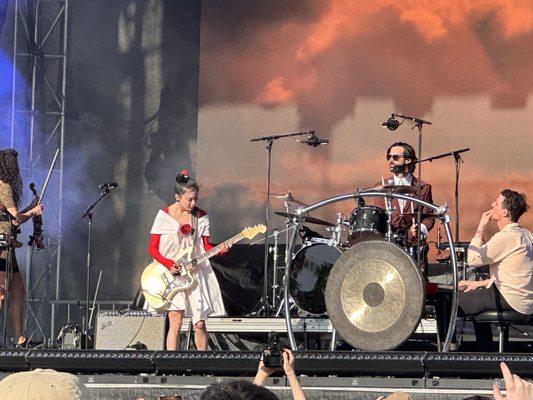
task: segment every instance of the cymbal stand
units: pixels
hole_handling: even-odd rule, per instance
[[[287,243],[288,245],[289,239],[289,232],[291,224],[291,222],[289,218],[287,218],[286,221],[285,240],[284,266],[286,268],[290,261],[291,257],[289,253]],[[292,197],[290,189],[287,196],[284,201],[284,205],[286,213],[290,213],[291,209],[291,203]]]
[[[260,311],[259,307],[261,306],[263,300],[261,298],[257,305],[253,309],[247,316],[256,316],[260,315]],[[281,313],[284,309],[284,299],[282,298],[275,314],[274,315],[275,317],[279,317]],[[290,232],[294,228],[289,221],[289,226],[281,231],[278,231],[278,235],[286,232]],[[285,281],[285,275],[283,275],[281,284],[278,285],[278,287],[281,291],[284,287]],[[250,243],[250,245],[254,245],[259,243],[265,240],[265,237],[264,237]],[[291,304],[290,309],[294,308],[294,304],[289,297],[289,301]],[[275,232],[269,236],[274,239]],[[283,291],[280,296],[283,296]]]
[[[278,316],[283,306],[282,292],[279,290],[283,287],[284,281],[280,284],[278,276],[278,260],[279,256],[278,251],[278,242],[279,232],[276,228],[273,233],[274,240],[273,261],[273,273],[272,296],[272,310],[276,310],[277,305],[276,302],[280,299],[280,303],[275,314],[276,318]],[[284,261],[283,269],[287,268],[291,258],[291,255],[289,254],[287,245],[289,238],[289,234],[291,223],[290,218],[286,218],[285,238]],[[286,212],[290,214],[292,197],[291,191],[289,190],[284,200],[284,207]]]
[[[265,244],[264,250],[263,293],[262,299],[260,301],[260,314],[268,315],[271,312],[272,308],[268,298],[268,270],[269,248],[269,227],[270,229],[269,219],[270,210],[271,178],[272,149],[274,141],[283,138],[312,134],[314,131],[310,132],[301,132],[286,134],[275,135],[259,137],[251,139],[251,142],[266,141],[267,143],[266,147],[267,151],[267,168],[266,191],[265,223],[266,227]]]
[[[332,236],[331,241],[332,239],[332,245],[337,246],[341,243],[341,239],[342,227],[344,222],[344,218],[342,214],[343,213],[337,213],[337,218],[335,227],[333,227],[332,232]]]
[[[279,233],[278,229],[274,229],[273,232],[274,239],[274,243],[271,249],[273,261],[273,265],[272,288],[272,308],[275,309],[276,307],[277,296],[278,282],[277,272],[278,268],[278,256],[279,258],[278,249],[278,239]]]
[[[392,205],[392,199],[385,197],[385,201],[387,217],[387,226],[386,239],[390,242],[391,242],[393,237],[392,226],[392,216],[394,209]]]

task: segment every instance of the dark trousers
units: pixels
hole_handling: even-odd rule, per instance
[[[494,284],[489,288],[479,288],[469,292],[459,292],[459,305],[458,316],[474,316],[485,311],[496,311],[513,310],[501,294]],[[437,326],[440,337],[444,340],[450,317],[452,296],[448,294],[441,293],[437,295],[435,305],[437,317]],[[485,352],[495,350],[492,333],[491,324],[487,323],[478,323],[473,321],[476,338],[476,350]],[[452,340],[455,341],[455,332]]]

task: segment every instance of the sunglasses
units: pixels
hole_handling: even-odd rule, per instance
[[[386,157],[387,160],[390,160],[391,158],[395,161],[397,161],[405,157],[402,155],[393,155],[387,154]]]

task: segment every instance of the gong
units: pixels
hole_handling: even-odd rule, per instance
[[[326,308],[332,324],[343,339],[354,347],[364,351],[382,351],[396,348],[409,338],[419,324],[423,310],[425,298],[425,287],[423,275],[412,258],[399,247],[392,243],[380,240],[357,243],[341,255],[334,264],[328,277],[325,294]]]

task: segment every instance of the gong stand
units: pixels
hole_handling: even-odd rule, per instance
[[[289,250],[291,253],[296,241],[296,234],[302,222],[302,219],[305,214],[317,209],[339,202],[360,198],[389,197],[407,201],[411,201],[422,207],[426,207],[436,213],[444,226],[451,253],[451,263],[453,271],[453,291],[451,313],[445,341],[442,351],[446,353],[449,349],[455,327],[455,322],[458,306],[458,273],[457,260],[454,243],[450,227],[450,219],[447,205],[437,206],[414,197],[393,193],[386,193],[374,191],[362,192],[358,192],[332,197],[321,201],[307,207],[299,207],[296,212],[301,217],[292,219],[294,228],[289,245]],[[290,268],[287,268],[285,274],[284,300],[286,328],[291,348],[294,352],[297,347],[290,316],[289,301],[289,278]]]
[[[267,153],[266,193],[265,221],[266,231],[264,249],[264,265],[263,267],[264,271],[262,297],[260,301],[259,315],[269,315],[273,308],[271,303],[269,303],[268,285],[268,270],[269,248],[269,229],[270,199],[271,179],[272,149],[274,141],[279,139],[298,136],[314,134],[314,130],[307,132],[300,132],[287,134],[283,134],[259,137],[251,139],[251,142],[265,141],[267,143],[266,147]]]

